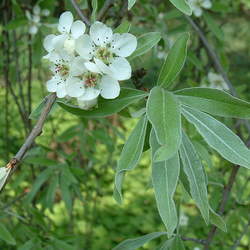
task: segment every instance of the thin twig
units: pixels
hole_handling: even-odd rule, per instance
[[[71,0],[71,3],[74,8],[79,16],[86,25],[90,26],[90,23],[87,17],[84,16],[81,10],[75,0]]]
[[[43,127],[47,117],[52,107],[56,100],[56,95],[54,92],[47,97],[46,104],[36,124],[25,141],[24,143],[14,157],[15,158],[12,158],[6,166],[7,167],[11,167],[12,171],[10,172],[13,173],[25,155],[25,154],[32,145],[37,137],[41,134],[42,130]]]
[[[191,238],[187,237],[182,237],[180,238],[184,241],[191,241],[195,242],[199,244],[205,245],[206,244],[206,240],[202,239]]]
[[[236,91],[223,68],[217,55],[212,47],[209,43],[199,25],[194,22],[189,16],[185,16],[188,21],[199,36],[204,45],[207,50],[209,55],[214,63],[215,69],[216,69],[218,73],[220,73],[228,86],[232,95],[234,96],[238,96],[237,95]]]

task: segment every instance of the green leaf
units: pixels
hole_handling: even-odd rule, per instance
[[[0,239],[1,239],[7,243],[12,245],[16,245],[16,241],[13,237],[12,235],[5,226],[4,224],[0,223]]]
[[[178,224],[178,218],[176,209],[175,204],[173,198],[178,182],[180,169],[180,165],[178,153],[176,153],[175,156],[168,160],[156,163],[152,160],[152,180],[153,184],[156,201],[158,210],[162,220],[167,229],[168,233],[168,237],[171,237]],[[155,153],[160,146],[157,141],[156,135],[153,129],[151,129],[150,143],[152,151],[152,158],[153,159]]]
[[[227,227],[225,222],[223,218],[218,214],[210,207],[210,222],[214,225],[218,227],[220,229],[225,232],[227,232]]]
[[[26,202],[29,203],[31,202],[40,188],[43,184],[45,182],[46,182],[53,173],[54,169],[52,167],[44,170],[36,179],[33,185],[31,190],[26,197]]]
[[[129,10],[133,7],[136,2],[136,0],[128,0],[128,10]]]
[[[179,103],[173,94],[167,91],[160,87],[155,87],[151,90],[147,104],[147,114],[148,118],[152,125],[156,133],[157,138],[162,147],[159,148],[154,157],[156,161],[161,161],[166,160],[170,158],[175,155],[179,148],[181,141],[181,118],[180,107]]]
[[[223,31],[215,21],[214,17],[212,17],[209,13],[205,12],[204,11],[203,16],[205,21],[208,27],[211,31],[218,39],[222,41],[224,40],[224,36]]]
[[[128,56],[129,60],[133,60],[133,59],[146,53],[147,52],[156,45],[160,41],[161,37],[161,33],[159,32],[150,32],[145,34],[144,34],[138,38],[138,41],[137,48],[133,54],[129,57]]]
[[[8,30],[13,30],[15,29],[23,26],[23,27],[27,25],[28,24],[28,20],[25,18],[16,18],[10,21],[10,22],[6,24],[5,29]]]
[[[189,5],[186,0],[170,0],[171,3],[178,9],[185,14],[190,16],[192,13],[192,11]]]
[[[119,97],[118,97],[114,99],[106,99],[100,98],[98,105],[100,107],[92,110],[83,110],[75,106],[68,104],[65,103],[61,101],[57,101],[60,106],[67,111],[75,115],[88,118],[97,118],[109,116],[120,111],[131,104],[141,99],[146,97],[148,95],[146,92],[134,89],[128,88],[122,88]]]
[[[232,96],[229,94],[221,90],[209,88],[202,88],[196,87],[198,88],[189,88],[180,90],[175,92],[176,95],[180,101],[184,104],[194,108],[214,115],[225,117],[230,117],[246,119],[250,119],[250,103]]]
[[[62,197],[62,198],[64,201],[67,209],[69,213],[70,214],[72,210],[72,205],[73,205],[70,189],[70,185],[69,187],[68,181],[65,175],[63,174],[61,175],[60,176],[60,186]]]
[[[198,131],[203,137],[207,143],[219,153],[222,157],[235,164],[237,164],[250,169],[250,152],[248,148],[244,144],[241,139],[228,128],[223,124],[207,114],[193,109],[183,105],[182,111],[186,119],[194,125]]]
[[[161,69],[158,79],[157,84],[162,86],[165,88],[169,87],[171,84],[176,78],[184,66],[187,54],[187,46],[189,37],[189,33],[183,33],[176,41],[170,50]]]
[[[114,33],[120,33],[120,34],[129,32],[129,31],[131,27],[131,23],[126,20],[122,22],[114,31]]]
[[[45,106],[47,98],[45,97],[38,105],[31,113],[29,116],[29,119],[32,119],[37,120],[39,118],[42,111]]]
[[[203,167],[198,155],[194,147],[189,139],[185,133],[183,131],[182,139],[182,143],[180,149],[180,154],[183,167],[183,169],[188,179],[190,188],[191,195],[194,200],[199,208],[204,219],[207,224],[208,224],[209,220],[209,208],[206,183]]]
[[[155,232],[137,238],[131,239],[126,240],[122,242],[114,248],[112,249],[115,250],[134,250],[139,248],[140,247],[141,247],[148,242],[163,235],[165,235],[168,233],[164,232]]]
[[[140,159],[141,155],[143,151],[144,144],[147,127],[147,118],[145,114],[139,121],[126,142],[123,148],[119,162],[117,167],[115,179],[114,198],[118,203],[122,203],[122,194],[121,190],[125,172],[131,170],[136,167]]]
[[[91,20],[93,22],[97,21],[96,20],[96,15],[98,7],[98,0],[91,0],[92,9]]]
[[[180,237],[180,236],[177,235],[177,236],[166,241],[158,250],[185,250],[185,248],[183,242]]]
[[[34,246],[34,239],[32,239],[26,242],[26,243],[21,246],[19,246],[17,250],[32,250]]]

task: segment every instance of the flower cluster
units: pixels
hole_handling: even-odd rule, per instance
[[[229,90],[228,86],[222,76],[218,74],[211,72],[209,72],[208,75],[208,79],[210,84],[209,87],[212,88],[218,89],[221,90]]]
[[[29,21],[29,33],[33,35],[35,35],[38,31],[38,30],[41,25],[41,17],[44,16],[48,16],[50,13],[51,12],[47,9],[43,9],[42,11],[38,5],[36,5],[32,10],[32,12],[28,11],[25,12],[26,16]]]
[[[210,9],[212,6],[212,4],[210,0],[188,0],[188,1],[193,12],[196,17],[200,17],[202,15],[203,9],[202,11],[203,7],[205,9]]]
[[[112,99],[117,97],[120,92],[120,86],[118,81],[130,79],[131,75],[131,67],[126,58],[133,53],[137,46],[137,41],[136,37],[128,33],[119,34],[117,33],[113,34],[112,29],[100,22],[96,22],[90,26],[89,34],[85,34],[86,26],[81,20],[74,21],[72,13],[68,11],[61,14],[59,19],[58,30],[60,34],[57,35],[51,34],[46,37],[44,41],[44,47],[48,53],[45,57],[53,64],[51,68],[53,76],[47,83],[47,88],[49,92],[56,92],[58,98],[71,97],[77,98],[80,107],[84,109],[88,109],[96,105],[99,94],[106,99]]]

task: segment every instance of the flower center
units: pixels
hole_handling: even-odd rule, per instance
[[[84,82],[82,83],[86,86],[84,87],[94,87],[98,84],[100,77],[97,73],[88,72],[84,74],[83,77]]]
[[[109,64],[111,60],[113,57],[113,53],[109,50],[107,48],[101,47],[97,49],[96,53],[96,57],[104,62],[105,64]]]
[[[64,48],[68,53],[73,54],[75,47],[75,41],[76,40],[72,39],[69,38],[65,40],[64,44]]]
[[[60,74],[62,77],[66,77],[69,73],[69,67],[66,65],[60,64],[56,64],[56,67],[55,72]]]

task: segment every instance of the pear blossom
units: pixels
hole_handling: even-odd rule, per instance
[[[118,33],[113,34],[112,29],[108,27],[104,24],[100,22],[95,22],[90,28],[90,34],[88,35],[86,34],[81,36],[76,40],[75,47],[76,52],[83,58],[90,61],[90,62],[87,66],[88,69],[93,72],[99,71],[103,74],[109,75],[111,77],[117,80],[128,80],[131,76],[131,67],[129,63],[125,58],[132,54],[135,50],[137,46],[137,41],[136,37],[129,33],[118,34]]]
[[[79,37],[84,34],[86,28],[85,24],[81,21],[80,20],[74,21],[74,19],[72,13],[68,11],[67,11],[63,13],[62,13],[59,18],[59,22],[57,28],[60,34],[59,35],[55,35],[51,34],[46,37],[43,44],[45,49],[47,50],[48,54],[48,55],[44,57],[50,59],[51,52],[55,51],[59,51],[63,49],[67,51],[68,53],[73,54],[74,54],[75,48],[75,40]]]
[[[187,226],[188,224],[188,220],[189,220],[188,216],[187,216],[183,213],[180,214],[179,222],[180,226]]]
[[[225,81],[221,75],[211,72],[209,72],[208,75],[208,79],[210,83],[209,87],[212,88],[214,88],[222,90],[229,90],[229,89]]]
[[[193,12],[196,17],[200,17],[201,16],[203,12],[203,8],[206,9],[210,9],[212,6],[212,4],[210,0],[190,0],[188,1]]]
[[[35,35],[38,31],[39,27],[42,25],[41,21],[41,17],[44,16],[48,16],[50,13],[51,12],[47,9],[43,9],[42,11],[38,5],[36,5],[32,10],[32,14],[30,11],[26,11],[25,13],[27,18],[29,21],[29,33],[33,35]]]

